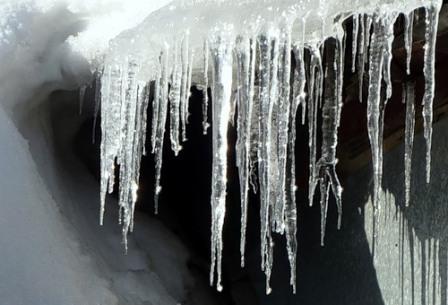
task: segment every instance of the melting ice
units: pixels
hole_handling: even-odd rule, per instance
[[[212,192],[210,201],[212,210],[210,283],[221,290],[221,260],[223,245],[222,234],[226,209],[227,158],[228,142],[226,137],[229,123],[236,108],[237,130],[236,159],[241,190],[241,265],[244,266],[248,197],[251,186],[258,185],[260,200],[261,269],[266,273],[266,293],[270,292],[270,277],[273,264],[273,234],[285,234],[291,270],[290,283],[294,291],[296,283],[297,227],[295,153],[296,123],[307,124],[309,132],[309,204],[313,204],[318,197],[321,210],[321,243],[324,244],[326,220],[329,197],[334,197],[339,215],[337,226],[341,226],[342,208],[342,188],[336,171],[338,132],[343,104],[342,94],[346,43],[344,21],[353,16],[353,33],[351,70],[358,74],[361,90],[364,73],[368,74],[367,121],[372,154],[374,206],[378,204],[383,172],[383,128],[385,107],[392,93],[390,72],[394,24],[399,15],[404,15],[408,74],[411,52],[414,9],[424,7],[426,20],[424,65],[425,89],[423,100],[424,133],[427,145],[427,181],[430,175],[432,124],[432,106],[434,97],[435,41],[441,0],[388,1],[384,0],[328,1],[191,0],[174,2],[148,16],[139,26],[123,33],[113,40],[102,64],[95,66],[101,78],[101,221],[104,213],[106,193],[114,191],[115,167],[119,165],[119,206],[124,240],[133,227],[133,218],[139,180],[139,168],[145,145],[148,103],[152,102],[151,151],[156,159],[155,196],[156,212],[161,189],[163,143],[169,139],[174,154],[182,153],[182,142],[186,141],[190,88],[193,83],[203,90],[203,125],[205,134],[210,124],[213,139]],[[414,129],[414,85],[408,82],[403,90],[406,107],[406,142],[405,175],[406,203],[409,203],[410,171]],[[213,117],[206,117],[210,101]],[[165,130],[169,111],[169,132]],[[211,88],[211,97],[206,93]],[[297,117],[300,108],[301,117]]]

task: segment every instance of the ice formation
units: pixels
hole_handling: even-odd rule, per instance
[[[176,1],[152,14],[137,27],[123,33],[114,39],[100,69],[101,73],[101,117],[102,121],[101,166],[101,219],[104,212],[106,193],[113,190],[116,164],[120,166],[119,187],[120,221],[123,225],[123,239],[132,229],[132,217],[135,207],[140,161],[144,151],[147,109],[151,89],[153,97],[151,143],[156,162],[155,202],[157,211],[166,121],[169,113],[169,135],[172,149],[176,155],[181,151],[186,132],[190,86],[194,84],[203,90],[203,122],[204,134],[211,123],[213,137],[211,259],[210,282],[221,290],[221,258],[223,246],[222,233],[226,209],[227,158],[227,130],[236,107],[237,142],[236,146],[237,162],[241,192],[241,265],[244,266],[245,240],[247,220],[248,193],[257,174],[260,200],[261,269],[266,273],[266,293],[271,292],[269,283],[273,262],[274,245],[272,233],[285,234],[291,270],[290,282],[295,292],[297,243],[296,237],[297,223],[295,169],[295,128],[297,121],[309,126],[309,205],[314,203],[316,188],[320,194],[321,220],[321,243],[324,244],[327,208],[330,194],[334,196],[339,215],[338,228],[341,224],[342,208],[342,189],[336,172],[338,131],[343,104],[342,91],[346,43],[343,22],[352,16],[353,30],[351,71],[357,73],[360,81],[360,102],[362,98],[363,73],[368,73],[367,120],[373,167],[373,203],[378,203],[382,179],[384,109],[392,93],[390,70],[395,20],[403,13],[405,22],[406,67],[409,74],[412,39],[413,11],[424,6],[426,20],[424,65],[425,87],[423,102],[424,133],[427,143],[427,178],[429,182],[432,127],[432,105],[434,97],[434,66],[436,31],[441,0],[403,1],[262,1],[189,1]],[[414,126],[414,86],[409,82],[403,90],[406,107],[405,179],[406,205],[409,201],[411,161]],[[209,124],[207,116],[209,97],[207,91],[211,87],[212,118]],[[300,106],[302,118],[296,119]]]
[[[318,199],[321,210],[321,243],[324,244],[327,211],[330,194],[334,197],[339,216],[337,226],[341,226],[342,208],[342,188],[336,171],[338,132],[343,104],[342,88],[345,63],[346,34],[345,21],[352,22],[351,61],[348,66],[359,78],[359,96],[362,103],[364,74],[368,75],[367,106],[368,135],[371,144],[373,173],[373,204],[378,203],[382,180],[384,110],[392,92],[390,72],[394,24],[400,15],[404,15],[405,27],[406,71],[410,73],[413,22],[415,9],[423,7],[425,12],[425,42],[424,65],[425,87],[423,102],[424,135],[426,140],[426,176],[429,183],[430,172],[434,87],[436,33],[441,0],[355,0],[351,1],[333,0],[281,0],[177,0],[150,14],[169,1],[135,1],[135,5],[126,6],[119,18],[107,13],[95,19],[92,30],[71,39],[71,44],[91,61],[97,85],[95,112],[101,112],[101,200],[100,223],[104,220],[106,194],[113,191],[117,171],[119,184],[119,219],[125,244],[127,235],[133,228],[133,218],[139,181],[140,162],[145,150],[148,104],[152,105],[150,133],[151,151],[155,156],[155,207],[157,212],[161,183],[163,146],[168,136],[175,155],[181,152],[183,142],[187,140],[186,127],[188,122],[190,88],[193,84],[203,91],[203,129],[206,134],[210,125],[213,139],[211,257],[210,283],[221,290],[221,260],[223,245],[222,234],[226,210],[227,158],[228,145],[227,140],[228,124],[236,118],[237,139],[236,157],[241,193],[241,266],[245,265],[245,244],[249,190],[257,189],[260,199],[261,268],[266,273],[266,292],[270,293],[270,277],[273,264],[273,233],[285,235],[291,271],[290,283],[295,292],[297,247],[296,170],[295,150],[296,124],[307,124],[309,135],[308,147],[309,153],[309,176],[308,201],[311,206]],[[405,147],[405,182],[406,205],[409,204],[411,163],[414,131],[414,83],[405,83],[403,90],[403,100],[406,106]],[[73,1],[71,9],[80,12],[99,10],[92,1]],[[39,1],[41,7],[53,5],[55,1]],[[84,98],[85,88],[80,91],[80,112]],[[4,16],[8,6],[0,5],[0,15]],[[2,31],[2,43],[8,39],[7,29]],[[104,44],[120,32],[106,48]],[[207,117],[209,106],[212,111],[211,119]],[[5,25],[8,20],[0,19],[0,24]]]

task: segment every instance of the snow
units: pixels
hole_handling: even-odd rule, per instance
[[[119,6],[116,1],[101,2],[75,1],[68,8],[75,13],[70,31],[61,38],[62,43],[70,36],[70,45],[90,61],[92,71],[101,76],[101,196],[100,223],[103,223],[106,194],[113,190],[115,167],[120,164],[119,183],[119,221],[122,225],[122,237],[127,247],[128,234],[133,228],[133,218],[146,130],[146,109],[149,102],[151,82],[154,81],[151,145],[156,161],[155,206],[158,211],[158,197],[161,191],[162,154],[167,116],[169,110],[169,135],[173,152],[178,155],[187,136],[189,89],[195,83],[205,92],[211,87],[213,153],[211,205],[212,209],[210,283],[221,290],[222,231],[225,219],[228,145],[227,140],[228,125],[237,110],[237,162],[241,187],[241,264],[244,265],[245,239],[249,185],[255,185],[254,171],[258,173],[260,204],[261,269],[266,273],[266,294],[270,293],[270,277],[273,265],[273,233],[286,235],[288,255],[291,267],[290,283],[295,291],[297,213],[295,195],[295,128],[297,109],[301,106],[303,124],[307,123],[309,131],[309,205],[314,204],[316,189],[320,192],[321,224],[321,244],[324,245],[329,194],[335,198],[339,215],[337,227],[342,223],[342,190],[336,170],[337,160],[338,129],[343,105],[342,94],[346,43],[343,22],[353,15],[352,72],[357,70],[361,90],[364,72],[368,72],[367,122],[373,162],[373,189],[372,200],[375,210],[379,205],[383,175],[383,136],[384,110],[392,92],[390,72],[394,24],[400,13],[406,16],[405,44],[409,68],[412,40],[413,10],[424,6],[426,20],[424,65],[425,89],[423,100],[424,133],[426,141],[426,178],[429,183],[431,162],[432,108],[434,96],[435,48],[440,0],[414,0],[410,1],[366,0],[345,1],[335,0],[306,1],[206,0],[146,1],[135,1]],[[407,119],[406,130],[407,157],[411,155],[413,128],[413,92],[409,86],[406,90]],[[207,116],[208,94],[203,94],[204,133],[208,128]],[[2,51],[12,46],[7,29],[4,33]],[[99,12],[90,16],[90,25],[85,25],[82,15],[87,12]],[[42,1],[39,9],[49,11],[53,1]],[[323,42],[332,39],[334,50],[328,52]],[[305,63],[304,49],[309,49],[310,61]],[[295,57],[295,70],[291,71],[291,51]],[[405,187],[408,194],[410,182],[406,177]],[[383,82],[386,86],[384,99],[381,90]],[[406,176],[411,176],[408,163]]]
[[[174,304],[188,302],[211,305],[215,301],[203,292],[208,290],[197,282],[187,267],[190,254],[177,238],[158,222],[144,215],[136,215],[139,220],[139,231],[129,239],[129,254],[125,256],[122,245],[118,242],[121,234],[116,225],[117,211],[111,211],[104,217],[104,227],[98,226],[98,208],[97,204],[98,184],[73,153],[73,137],[88,114],[98,111],[99,104],[83,104],[83,115],[79,116],[79,97],[74,95],[69,99],[59,96],[47,99],[49,93],[55,90],[72,90],[92,80],[89,63],[69,47],[67,36],[76,34],[79,17],[62,6],[43,11],[25,5],[11,17],[10,32],[1,32],[9,39],[0,41],[0,91],[2,95],[0,107],[0,136],[2,140],[0,167],[4,176],[0,181],[1,202],[0,237],[0,298],[2,304],[29,305],[112,304]],[[134,103],[138,109],[142,103]]]

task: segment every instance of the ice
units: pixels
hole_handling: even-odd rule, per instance
[[[160,183],[161,175],[163,151],[163,146],[167,113],[168,103],[169,78],[168,71],[168,62],[170,54],[168,46],[166,46],[164,50],[160,55],[159,77],[157,88],[158,92],[156,96],[159,100],[155,102],[158,104],[156,135],[154,141],[154,150],[156,167],[154,199],[155,213],[158,214],[158,198],[161,191],[161,187]]]
[[[412,157],[414,136],[415,118],[415,107],[414,102],[415,98],[414,93],[415,88],[415,84],[411,82],[407,82],[403,87],[403,100],[406,106],[405,134],[405,152],[404,156],[405,174],[405,206],[409,206],[410,198],[411,175]]]
[[[260,98],[259,121],[260,131],[258,150],[258,166],[260,190],[260,215],[261,227],[260,231],[261,249],[261,269],[266,273],[266,293],[270,292],[270,286],[269,284],[272,266],[273,244],[270,227],[271,219],[271,200],[273,185],[269,184],[275,179],[275,173],[273,173],[273,166],[272,162],[275,158],[276,153],[272,147],[272,122],[273,102],[271,99],[271,62],[275,52],[272,48],[276,44],[272,37],[273,33],[266,33],[259,36],[260,60],[260,65],[259,70],[260,76]]]
[[[209,75],[208,77],[209,71],[209,51],[208,42],[209,41],[205,40],[203,48],[203,58],[204,62],[203,67],[204,70],[203,75],[203,83],[202,92],[203,96],[202,105],[202,116],[203,120],[202,122],[203,130],[203,134],[206,135],[210,124],[208,122],[208,101],[209,103],[208,91]]]
[[[309,164],[309,205],[312,206],[314,198],[314,194],[317,183],[316,179],[317,139],[317,120],[318,108],[320,101],[320,94],[322,91],[323,70],[322,65],[322,61],[320,53],[319,46],[311,45],[310,50],[311,57],[310,62],[310,71],[309,86],[308,90],[309,94],[308,107],[308,119],[309,141],[308,145],[309,147],[309,155],[310,159]]]
[[[427,181],[430,176],[432,106],[434,97],[435,45],[440,0],[389,1],[385,0],[325,1],[219,0],[149,1],[134,0],[118,8],[107,7],[98,16],[88,15],[91,25],[86,25],[85,31],[70,39],[71,46],[88,58],[95,73],[95,98],[97,102],[94,113],[101,112],[101,191],[100,220],[102,224],[107,193],[118,190],[120,221],[124,242],[134,226],[133,216],[138,193],[140,162],[145,150],[147,107],[152,102],[150,134],[152,152],[155,156],[155,190],[154,201],[156,214],[161,190],[162,161],[165,131],[175,155],[181,153],[182,143],[187,140],[190,88],[193,84],[203,92],[202,109],[204,134],[210,124],[212,128],[213,154],[211,197],[212,217],[210,282],[222,290],[222,234],[226,210],[227,154],[229,149],[227,139],[228,124],[233,121],[235,111],[237,140],[236,149],[241,201],[241,266],[245,259],[248,196],[250,188],[260,197],[260,242],[261,266],[266,275],[266,293],[270,292],[270,278],[273,266],[274,234],[285,235],[289,262],[291,266],[290,283],[295,292],[296,287],[297,225],[296,178],[296,121],[307,125],[309,133],[308,146],[297,149],[309,151],[309,186],[299,191],[308,193],[308,205],[318,201],[321,209],[321,243],[324,244],[327,211],[330,198],[334,197],[338,214],[337,228],[341,226],[342,204],[342,187],[337,174],[337,155],[338,133],[343,105],[342,85],[345,66],[357,73],[359,84],[359,100],[363,101],[363,84],[367,91],[367,118],[373,170],[373,200],[375,207],[381,192],[384,118],[387,101],[392,95],[391,65],[394,22],[401,13],[405,16],[406,69],[409,74],[412,45],[413,10],[422,7],[426,9],[426,22],[424,63],[425,91],[423,101],[424,134],[427,141]],[[406,205],[409,201],[409,183],[414,115],[412,86],[407,83],[406,96],[405,179]],[[345,53],[346,21],[353,19],[351,57],[346,66]],[[78,0],[71,5],[74,12],[81,13],[100,9],[94,3]],[[42,10],[58,2],[49,0],[38,3]],[[2,42],[10,39],[7,28],[1,31]],[[210,101],[212,116],[210,122],[207,114]],[[114,16],[121,16],[114,25],[110,23]],[[86,89],[80,89],[80,110],[83,93]]]
[[[185,36],[180,44],[175,43],[174,50],[174,59],[172,79],[172,88],[170,91],[170,129],[171,147],[175,155],[177,155],[181,149],[179,132],[180,124],[180,120],[182,120],[183,129],[184,127],[183,104],[185,103],[184,96],[186,88],[187,76],[187,67],[188,63],[187,59],[188,49],[188,36]]]
[[[336,168],[337,160],[336,155],[337,139],[338,141],[337,133],[340,123],[340,119],[342,104],[342,67],[343,63],[341,59],[343,55],[343,48],[342,37],[336,37],[335,42],[335,49],[333,53],[333,60],[328,60],[326,69],[327,73],[324,81],[325,91],[322,112],[322,126],[321,124],[322,138],[321,157],[317,163],[315,171],[320,187],[321,223],[321,245],[324,245],[324,241],[329,194],[330,188],[335,198],[338,211],[338,229],[341,225],[342,209],[342,188],[336,173]]]
[[[297,248],[296,234],[297,224],[295,169],[295,130],[297,110],[301,106],[303,124],[307,117],[309,133],[309,205],[313,204],[316,187],[320,192],[321,220],[321,243],[324,244],[327,211],[330,194],[334,196],[339,216],[337,226],[341,226],[342,204],[342,187],[336,172],[338,132],[343,104],[342,91],[345,45],[345,33],[341,23],[353,14],[353,33],[351,70],[358,73],[361,102],[364,70],[367,63],[369,80],[367,104],[368,132],[372,150],[373,178],[373,201],[376,206],[381,191],[384,111],[392,92],[390,69],[392,57],[393,26],[400,13],[405,13],[407,62],[409,66],[412,25],[412,11],[422,3],[402,2],[392,6],[379,2],[368,3],[357,1],[349,7],[341,3],[320,1],[316,12],[311,3],[294,4],[287,1],[262,8],[249,1],[184,1],[176,2],[144,21],[141,26],[120,36],[114,40],[108,56],[122,58],[132,55],[138,63],[140,80],[155,80],[155,96],[153,104],[153,150],[156,154],[156,200],[161,189],[160,178],[163,137],[167,106],[170,110],[170,130],[172,149],[177,155],[181,148],[180,142],[187,139],[189,87],[194,82],[203,92],[203,130],[207,130],[208,87],[211,87],[213,141],[211,259],[210,282],[221,290],[222,231],[224,226],[227,171],[227,129],[236,108],[237,143],[236,148],[241,195],[241,265],[244,266],[248,197],[249,187],[259,191],[260,201],[261,268],[266,273],[266,292],[270,293],[270,279],[273,263],[273,233],[286,235],[288,256],[291,267],[290,282],[295,292],[295,275]],[[436,21],[428,23],[426,36],[428,43],[425,54],[425,74],[428,83],[425,97],[426,121],[430,122],[430,110],[433,96],[433,53]],[[152,38],[144,34],[155,29],[160,21],[168,24]],[[428,14],[436,14],[440,5],[428,6]],[[131,37],[135,40],[132,49],[122,44]],[[185,17],[173,20],[168,19],[172,11]],[[309,49],[310,61],[306,63],[303,49]],[[329,37],[333,38],[333,48],[324,43]],[[122,145],[119,139],[118,144],[111,140],[111,148]],[[234,5],[238,5],[238,14],[231,14]],[[257,188],[254,168],[258,168],[258,186]],[[294,55],[295,68],[292,72],[291,55]],[[208,79],[210,61],[213,78]],[[125,204],[123,210],[125,221],[128,214]],[[112,170],[104,171],[112,177]],[[413,116],[408,113],[407,122]],[[386,85],[382,93],[382,82]],[[407,147],[411,145],[407,136]]]
[[[230,108],[232,88],[232,77],[233,57],[232,51],[234,42],[232,38],[233,28],[231,25],[223,24],[221,31],[218,31],[211,36],[209,41],[213,65],[212,107],[213,115],[212,122],[213,120],[213,153],[212,176],[212,183],[211,206],[212,210],[211,247],[212,245],[211,258],[210,283],[214,285],[215,265],[217,274],[216,285],[218,291],[222,291],[221,278],[222,249],[223,249],[222,233],[226,208],[225,205],[227,174],[227,137],[228,125],[231,111]]]
[[[247,224],[247,210],[250,172],[251,131],[252,111],[254,95],[254,85],[256,58],[256,54],[255,41],[248,38],[240,37],[237,42],[236,52],[237,68],[238,107],[237,129],[238,137],[236,146],[237,164],[239,172],[241,195],[241,240],[240,244],[241,262],[241,266],[244,267],[245,263],[246,226]]]
[[[423,108],[424,130],[424,134],[426,142],[426,180],[428,184],[430,181],[431,157],[432,131],[433,115],[433,102],[435,91],[435,83],[434,79],[435,75],[435,46],[436,42],[439,13],[441,5],[441,1],[436,1],[430,3],[425,9],[425,37],[424,68],[423,68],[425,79],[425,90],[423,98]]]
[[[359,23],[360,15],[357,14],[353,16],[353,22],[352,41],[352,67],[351,69],[353,74],[355,72],[356,68],[356,61],[357,55],[358,49],[357,51],[358,43]],[[361,39],[362,41],[363,37],[361,37]]]
[[[404,38],[406,53],[406,71],[408,75],[409,75],[411,71],[410,66],[412,53],[413,35],[414,11],[404,15],[405,21],[405,27]]]

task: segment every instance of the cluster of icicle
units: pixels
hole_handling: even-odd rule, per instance
[[[296,284],[297,228],[295,154],[296,122],[309,125],[309,205],[313,204],[316,191],[320,192],[321,220],[321,244],[324,242],[327,208],[330,193],[334,196],[339,215],[338,228],[341,224],[342,204],[341,199],[342,189],[336,171],[336,151],[342,107],[342,92],[345,46],[345,34],[341,18],[333,23],[332,50],[325,52],[324,41],[329,37],[307,38],[306,29],[311,22],[302,13],[299,20],[292,18],[280,18],[278,22],[266,24],[255,36],[242,35],[232,24],[224,23],[210,30],[202,40],[201,48],[189,46],[194,29],[185,30],[180,38],[162,43],[152,66],[152,73],[149,79],[140,78],[143,63],[138,57],[126,56],[105,61],[101,78],[101,222],[103,221],[106,193],[114,190],[115,166],[119,164],[119,220],[123,227],[123,239],[133,228],[133,216],[138,191],[140,161],[145,152],[146,129],[151,131],[151,151],[155,156],[155,201],[156,213],[161,186],[162,154],[167,116],[169,111],[169,136],[172,149],[177,156],[186,138],[190,89],[192,84],[203,90],[203,125],[205,134],[209,125],[207,116],[209,99],[211,101],[213,150],[211,206],[212,210],[210,283],[221,290],[221,259],[223,247],[222,234],[226,209],[227,158],[228,150],[227,134],[229,123],[236,116],[237,141],[236,150],[241,190],[241,265],[244,266],[245,242],[249,191],[251,187],[259,193],[261,226],[261,267],[266,275],[266,293],[271,291],[269,283],[273,262],[273,233],[285,234],[287,242],[287,250],[291,268],[290,282],[295,292]],[[382,152],[384,109],[392,91],[390,71],[392,55],[393,25],[400,14],[404,14],[408,74],[411,54],[413,15],[413,8],[407,11],[388,9],[353,14],[352,70],[359,75],[361,101],[363,74],[368,73],[368,133],[371,144],[374,182],[373,201],[377,205],[381,188],[382,172]],[[430,156],[432,127],[432,106],[434,94],[434,61],[436,32],[441,1],[430,1],[423,4],[426,10],[426,39],[424,60],[425,90],[423,102],[424,133],[427,143],[427,176],[429,181]],[[404,91],[406,107],[406,201],[409,202],[410,166],[414,128],[414,94],[412,85],[407,85]],[[147,106],[152,101],[152,126],[147,128]],[[325,17],[319,21],[323,29],[327,26]],[[386,85],[385,98],[381,93],[382,82]],[[305,48],[309,54],[309,60],[305,58]],[[211,97],[207,93],[207,88],[211,88]],[[299,31],[292,29],[298,25]]]

